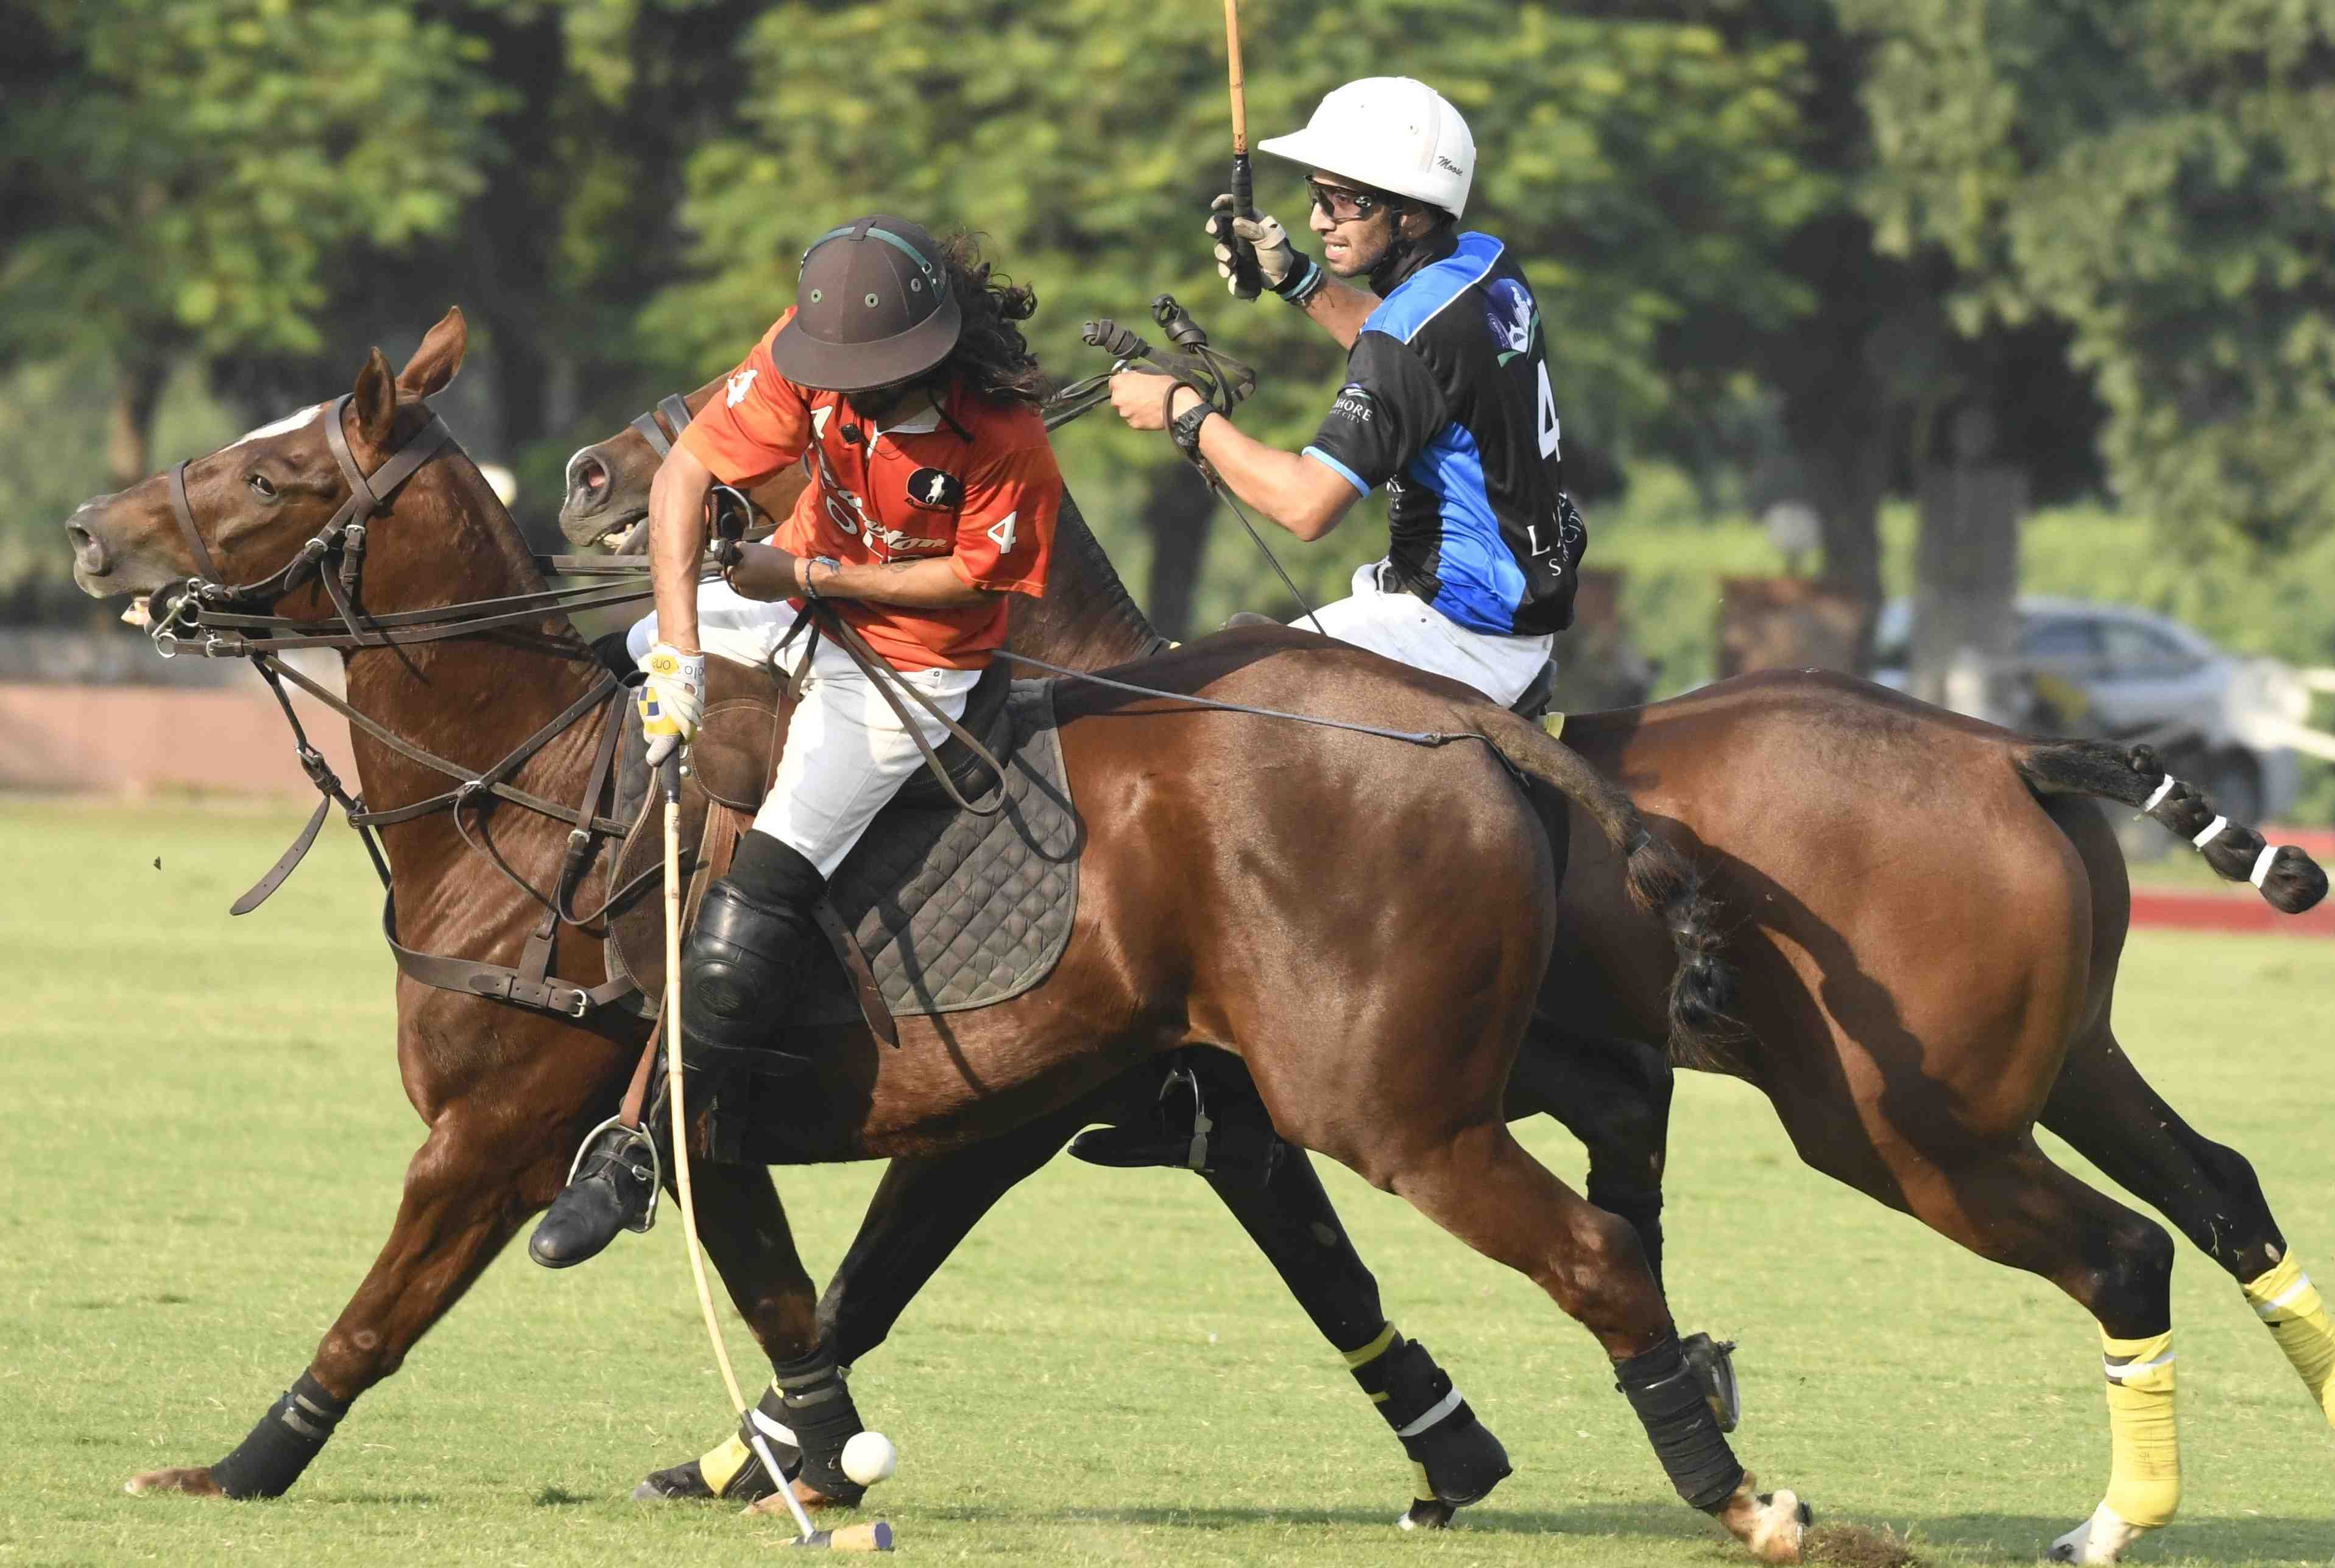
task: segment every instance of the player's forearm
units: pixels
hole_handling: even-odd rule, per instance
[[[908,561],[829,566],[806,559],[802,569],[809,584],[822,598],[854,599],[914,608],[952,608],[974,604],[985,598],[989,591],[968,584],[956,571],[949,557]]]
[[[1227,418],[1215,417],[1204,421],[1199,433],[1199,449],[1235,496],[1302,540],[1318,539],[1336,527],[1346,508],[1323,493],[1322,466],[1306,458],[1264,444],[1238,430]]]
[[[700,649],[697,608],[698,576],[705,542],[704,503],[712,482],[711,474],[686,447],[676,446],[660,468],[653,482],[650,500],[648,548],[659,640],[686,652]]]

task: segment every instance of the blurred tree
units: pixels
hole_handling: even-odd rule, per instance
[[[112,366],[107,460],[117,483],[145,473],[150,417],[171,363],[181,353],[309,353],[323,342],[322,314],[344,256],[358,243],[392,247],[452,225],[492,148],[483,122],[499,96],[478,65],[478,51],[444,22],[374,0],[116,0],[102,5],[34,0],[7,17],[13,73],[0,103],[0,179],[15,217],[0,248],[0,354],[8,361],[77,359]]]
[[[898,0],[879,6],[780,6],[751,29],[741,127],[693,159],[684,218],[700,233],[702,278],[672,290],[650,314],[655,336],[692,347],[704,373],[727,366],[788,299],[802,245],[843,215],[876,208],[983,231],[1006,270],[1038,285],[1042,304],[1033,338],[1058,375],[1100,367],[1075,337],[1081,318],[1107,314],[1138,322],[1151,295],[1168,288],[1216,325],[1225,346],[1262,366],[1265,384],[1241,422],[1264,438],[1296,446],[1319,418],[1342,358],[1334,344],[1276,301],[1228,306],[1200,228],[1228,152],[1221,5],[1209,0],[1129,7],[1111,0],[1063,0],[1046,8],[992,0]],[[1404,72],[1429,79],[1468,114],[1480,153],[1467,224],[1498,234],[1528,260],[1561,372],[1568,460],[1588,490],[1612,484],[1631,453],[1628,432],[1671,395],[1653,352],[1664,324],[1718,301],[1762,324],[1781,324],[1807,297],[1766,261],[1766,242],[1801,221],[1818,194],[1795,154],[1797,48],[1777,42],[1742,50],[1693,22],[1578,17],[1548,5],[1473,0],[1353,0],[1339,6],[1253,5],[1243,23],[1252,137],[1296,128],[1326,90],[1353,76]],[[1179,631],[1200,555],[1190,531],[1207,526],[1165,443],[1093,417],[1064,443],[1098,446],[1148,477],[1135,511],[1152,535],[1149,606]],[[1352,560],[1383,544],[1366,515],[1340,550],[1304,552],[1293,563],[1310,592],[1339,592]],[[1301,170],[1261,159],[1258,205],[1303,227]]]
[[[2325,0],[1839,0],[1844,15],[1874,49],[1866,91],[1877,160],[1866,197],[1884,248],[1903,255],[1942,245],[1959,271],[1945,302],[1964,331],[2053,317],[2068,325],[2075,363],[2092,375],[2109,414],[2101,440],[2110,479],[2127,504],[2204,538],[2213,526],[2233,524],[2258,541],[2280,543],[2335,520],[2335,8]]]

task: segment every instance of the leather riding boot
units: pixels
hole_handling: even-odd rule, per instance
[[[822,941],[810,912],[824,891],[825,880],[805,857],[769,835],[753,830],[745,836],[730,875],[712,883],[683,947],[681,973],[685,1059],[693,1064],[768,1072],[808,1065],[808,1059],[776,1049],[770,1042],[784,1016],[782,1010]]]
[[[644,1131],[613,1121],[596,1130],[579,1155],[568,1182],[551,1205],[531,1237],[528,1250],[535,1262],[548,1268],[564,1268],[586,1261],[604,1250],[623,1228],[644,1233],[651,1227],[661,1174],[655,1144]]]
[[[1204,1092],[1202,1074],[1184,1052],[1171,1058],[1151,1116],[1128,1124],[1086,1129],[1071,1141],[1070,1153],[1087,1163],[1115,1168],[1171,1167],[1260,1186],[1270,1181],[1286,1147],[1245,1079],[1216,1075]]]

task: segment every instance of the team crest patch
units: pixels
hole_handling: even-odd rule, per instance
[[[936,468],[926,467],[918,469],[910,476],[907,485],[907,498],[911,504],[928,510],[954,512],[961,508],[964,499],[964,485],[957,477]]]

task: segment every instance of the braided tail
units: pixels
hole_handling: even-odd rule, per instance
[[[2218,875],[2231,881],[2251,882],[2272,907],[2290,915],[2307,911],[2326,896],[2328,876],[2308,854],[2291,845],[2272,849],[2255,828],[2228,820],[2206,794],[2165,772],[2149,746],[2125,748],[2100,740],[2062,740],[2033,742],[2013,756],[2013,766],[2038,795],[2077,794],[2105,798],[2133,807],[2192,843]]]
[[[1502,711],[1469,711],[1474,726],[1517,773],[1554,789],[1570,804],[1586,812],[1623,863],[1627,891],[1635,906],[1663,920],[1678,960],[1669,996],[1670,1058],[1676,1066],[1726,1073],[1737,1070],[1731,1045],[1743,1031],[1728,1011],[1734,996],[1735,972],[1724,954],[1713,905],[1701,892],[1700,873],[1685,857],[1649,828],[1628,796],[1575,753],[1533,723]]]

